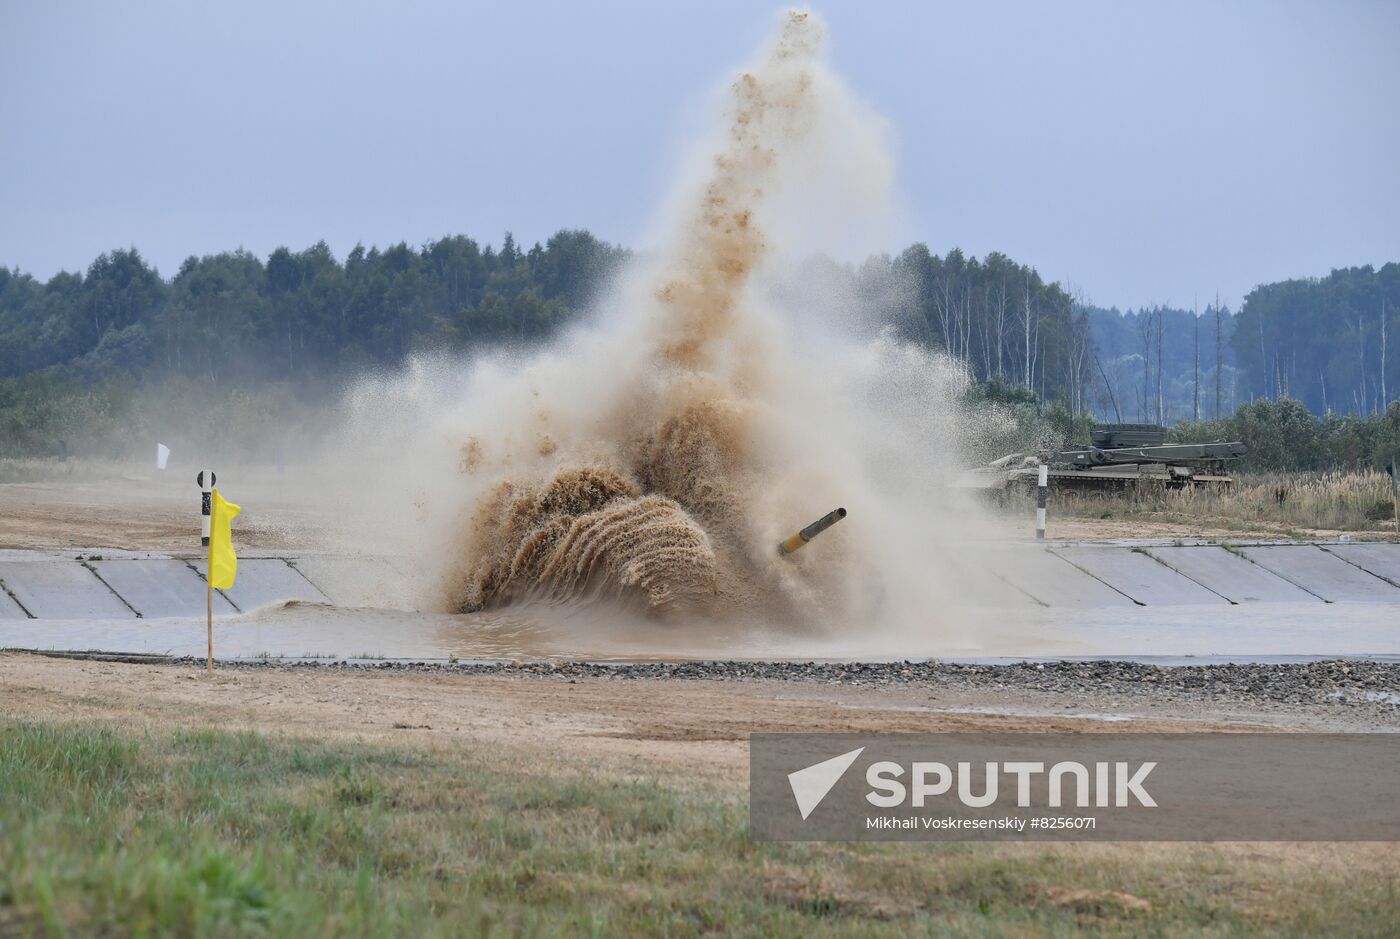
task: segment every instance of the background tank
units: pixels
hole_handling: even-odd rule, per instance
[[[1166,428],[1158,425],[1144,424],[1106,424],[1094,426],[1091,431],[1091,445],[1096,448],[1107,449],[1133,447],[1155,446],[1165,444],[1166,440]]]
[[[1166,428],[1155,425],[1098,425],[1091,430],[1091,446],[1079,449],[1010,454],[964,476],[959,485],[996,492],[1035,491],[1039,466],[1049,465],[1048,480],[1051,490],[1086,493],[1129,492],[1145,481],[1171,488],[1228,488],[1235,481],[1225,470],[1225,463],[1245,455],[1242,441],[1165,444]]]

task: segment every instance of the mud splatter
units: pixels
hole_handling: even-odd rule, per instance
[[[875,299],[831,290],[804,273],[809,255],[864,229],[870,237],[846,248],[860,258],[889,244],[891,164],[878,120],[852,96],[823,60],[823,27],[812,15],[786,14],[772,43],[725,88],[718,127],[684,171],[662,214],[661,235],[604,291],[591,315],[548,344],[531,349],[479,351],[472,360],[415,358],[401,373],[360,382],[349,397],[342,465],[357,529],[377,552],[400,544],[422,609],[464,611],[546,604],[577,606],[584,619],[618,604],[656,618],[746,629],[834,633],[896,629],[921,640],[957,627],[941,610],[967,596],[966,566],[980,528],[943,485],[960,470],[960,444],[970,423],[957,407],[967,370],[947,356],[870,332]],[[852,516],[796,555],[779,558],[776,543],[839,505]]]
[[[756,602],[769,565],[747,551],[743,531],[750,501],[761,493],[752,448],[747,445],[757,372],[744,362],[762,351],[753,344],[738,349],[746,292],[768,246],[754,212],[775,182],[784,148],[800,141],[814,92],[810,66],[820,51],[822,28],[808,13],[790,12],[764,63],[734,81],[726,147],[715,158],[697,207],[666,262],[651,325],[652,360],[658,371],[662,407],[654,411],[650,402],[613,426],[640,435],[622,445],[614,461],[590,466],[561,466],[545,483],[511,472],[478,508],[464,552],[473,559],[452,605],[466,611],[528,599],[563,599],[599,595],[640,602],[656,613],[678,608],[718,613],[721,607]],[[481,444],[474,439],[464,450],[463,468],[473,472],[481,466]],[[540,456],[554,456],[561,450],[551,434],[540,432]]]
[[[716,558],[704,532],[673,499],[643,494],[637,484],[602,466],[562,470],[543,485],[521,487],[501,482],[493,499],[480,508],[476,544],[477,562],[468,574],[466,592],[459,602],[464,610],[525,600],[566,600],[598,597],[642,603],[650,611],[664,611],[677,605],[701,602],[716,592]]]

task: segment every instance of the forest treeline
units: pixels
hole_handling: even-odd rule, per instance
[[[582,231],[563,231],[524,250],[508,234],[499,248],[461,236],[382,249],[358,246],[340,261],[323,242],[297,252],[281,247],[264,259],[242,250],[187,259],[167,281],[132,248],[103,253],[82,273],[61,272],[44,283],[18,270],[0,268],[0,453],[64,453],[93,436],[90,425],[135,419],[145,400],[176,398],[236,407],[246,423],[333,396],[346,380],[367,369],[393,367],[415,352],[453,352],[543,339],[579,315],[631,253]],[[1287,427],[1316,443],[1303,448],[1311,468],[1374,461],[1387,407],[1400,383],[1392,335],[1400,317],[1400,264],[1338,270],[1323,278],[1257,286],[1235,313],[1212,301],[1199,311],[1160,307],[1123,311],[1101,308],[999,252],[975,258],[955,249],[940,257],[918,243],[895,256],[877,256],[855,267],[814,258],[807,271],[834,294],[857,297],[880,327],[962,359],[985,400],[1004,398],[1021,413],[1052,417],[1051,430],[1072,441],[1094,420],[1184,422],[1198,435],[1246,436],[1238,428]]]
[[[403,243],[384,249],[357,247],[340,263],[323,242],[296,253],[279,247],[265,261],[243,250],[187,259],[168,282],[132,248],[102,254],[83,273],[59,273],[44,284],[23,273],[0,269],[0,378],[36,372],[88,386],[116,379],[152,384],[179,377],[252,388],[268,382],[287,382],[307,397],[335,389],[338,380],[369,367],[396,365],[412,351],[538,340],[575,314],[628,253],[583,231],[561,231],[543,244],[522,251],[508,234],[499,250],[466,237],[447,237],[414,250]]]
[[[603,282],[630,254],[583,231],[561,231],[544,243],[522,251],[508,234],[499,250],[466,237],[445,238],[416,249],[402,243],[383,250],[358,246],[340,263],[323,242],[296,253],[281,247],[264,260],[243,250],[187,259],[168,282],[132,248],[99,255],[84,274],[63,272],[44,283],[18,271],[0,269],[0,378],[34,373],[87,386],[118,379],[153,385],[179,376],[248,387],[284,381],[309,396],[367,367],[392,366],[413,352],[462,350],[545,338],[585,309]],[[875,257],[857,268],[816,260],[834,292],[863,298],[908,339],[948,350],[967,362],[975,379],[1014,382],[1082,412],[1091,406],[1084,396],[1091,350],[1087,316],[1057,284],[1044,282],[1035,270],[994,252],[981,260],[954,250],[939,258],[920,243],[895,258]]]
[[[1057,283],[1046,283],[1034,268],[1016,262],[996,251],[979,260],[955,249],[940,258],[920,242],[890,261],[872,260],[861,270],[865,277],[882,263],[888,263],[891,276],[905,286],[907,300],[890,317],[907,338],[948,351],[964,362],[977,382],[996,381],[1030,390],[1043,399],[1059,401],[1073,414],[1088,411],[1093,349],[1087,310]]]
[[[1090,309],[1096,353],[1107,369],[1108,380],[1116,386],[1124,418],[1170,424],[1182,420],[1210,420],[1233,413],[1241,403],[1298,400],[1313,414],[1363,417],[1385,411],[1400,389],[1400,367],[1395,348],[1395,330],[1400,324],[1400,264],[1388,263],[1379,268],[1367,266],[1333,270],[1326,278],[1296,279],[1261,285],[1249,292],[1236,314],[1211,302],[1201,312],[1158,307],[1126,311]]]
[[[1300,400],[1312,412],[1367,415],[1384,411],[1400,392],[1400,365],[1395,332],[1400,322],[1400,263],[1387,263],[1378,269],[1368,266],[1335,270],[1321,279],[1295,279],[1258,286],[1245,298],[1236,326],[1234,344],[1246,391],[1253,398]]]
[[[1236,316],[1228,308],[1213,302],[1200,311],[1159,306],[1125,311],[1090,307],[1088,311],[1101,387],[1095,413],[1120,422],[1144,422],[1170,425],[1182,420],[1214,419],[1234,413],[1240,402],[1240,375],[1233,344]]]
[[[1320,417],[1310,412],[1300,401],[1287,398],[1279,400],[1261,398],[1241,405],[1236,411],[1217,420],[1183,421],[1172,428],[1168,439],[1178,442],[1237,440],[1244,442],[1248,451],[1238,465],[1241,470],[1292,471],[1384,469],[1391,461],[1400,464],[1400,401],[1392,401],[1386,410],[1363,416],[1333,412]]]

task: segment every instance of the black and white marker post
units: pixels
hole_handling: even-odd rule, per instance
[[[208,549],[210,542],[211,531],[212,489],[216,482],[216,476],[212,470],[202,471],[197,474],[197,482],[201,489],[201,545]],[[207,672],[212,676],[213,643],[212,622],[212,557],[206,549],[206,612],[207,634]]]
[[[197,476],[197,483],[201,489],[201,546],[208,547],[210,542],[212,494],[212,489],[216,482],[216,476],[212,470],[206,471],[201,470]]]
[[[1035,536],[1037,540],[1045,539],[1047,493],[1048,489],[1048,465],[1041,464],[1038,469],[1037,503],[1036,518],[1036,529]]]

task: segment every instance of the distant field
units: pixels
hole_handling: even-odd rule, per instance
[[[1051,496],[1049,536],[1056,539],[1171,538],[1334,538],[1340,532],[1356,532],[1367,538],[1397,539],[1395,523],[1383,517],[1389,509],[1388,477],[1380,472],[1352,474],[1260,474],[1240,476],[1235,491],[1224,494],[1153,489],[1132,496],[1108,496],[1068,501]],[[80,548],[107,547],[141,550],[187,549],[197,528],[198,491],[189,466],[158,472],[151,464],[79,459],[59,460],[0,459],[0,548]],[[291,467],[284,478],[270,467],[227,468],[221,476],[244,509],[235,533],[238,544],[252,548],[314,547],[323,550],[355,541],[356,530],[324,505],[318,476]],[[985,518],[991,536],[1023,539],[1033,532],[1034,500],[1020,499]]]
[[[48,458],[0,457],[0,484],[13,483],[38,483],[79,482],[107,479],[148,470],[147,465],[127,462],[85,459],[60,460]]]
[[[1390,932],[1399,896],[1396,853],[1374,846],[1185,846],[765,845],[748,840],[742,787],[585,767],[552,773],[502,747],[393,748],[194,729],[174,731],[7,721],[0,734],[0,935],[62,936],[741,935],[1253,935],[1262,933],[1372,936]]]
[[[1385,473],[1370,470],[1356,473],[1277,473],[1240,475],[1231,489],[1221,491],[1205,489],[1169,490],[1160,486],[1147,486],[1135,493],[1088,498],[1054,499],[1051,511],[1086,519],[1137,519],[1146,522],[1183,526],[1202,525],[1222,531],[1303,538],[1319,533],[1354,532],[1397,535],[1390,492],[1390,479]]]

